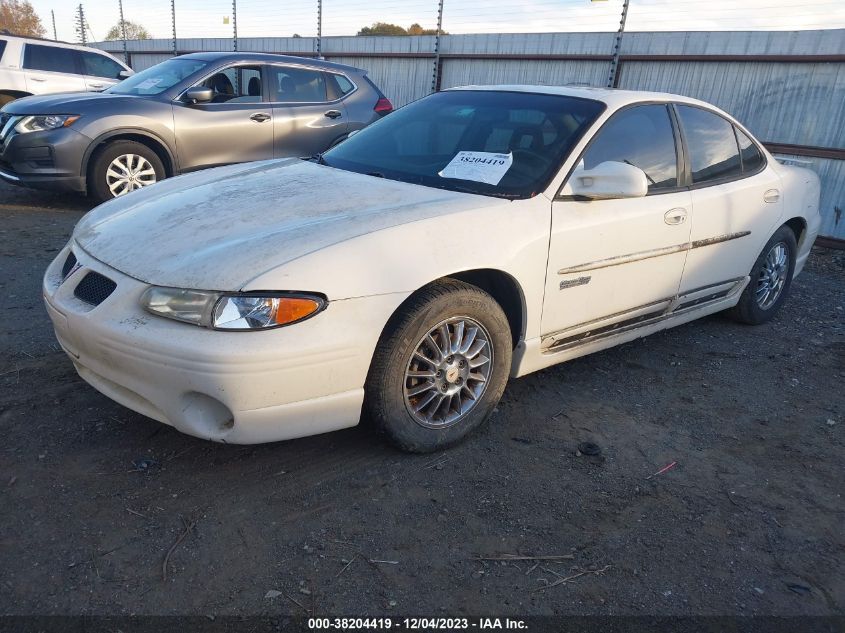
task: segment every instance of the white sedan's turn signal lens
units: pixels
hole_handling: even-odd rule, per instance
[[[215,307],[212,320],[212,328],[227,330],[249,330],[273,328],[298,322],[315,314],[325,306],[325,302],[321,297],[302,296],[226,295],[220,298]]]
[[[149,311],[161,316],[198,325],[208,325],[209,315],[215,300],[219,297],[218,293],[152,286],[143,294],[141,301],[142,305]]]

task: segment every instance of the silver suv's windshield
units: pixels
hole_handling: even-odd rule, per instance
[[[151,67],[128,78],[104,92],[115,94],[134,95],[139,96],[158,95],[179,83],[208,65],[208,62],[202,60],[174,58]]]
[[[437,93],[410,104],[376,122],[322,155],[321,162],[336,168],[402,181],[446,189],[507,198],[529,198],[544,190],[575,144],[606,106],[601,102],[575,97],[520,92],[455,90]]]

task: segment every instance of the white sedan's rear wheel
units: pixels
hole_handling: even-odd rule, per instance
[[[797,249],[795,234],[789,226],[782,226],[769,240],[759,255],[750,273],[750,281],[742,294],[738,303],[731,311],[731,315],[740,322],[756,325],[767,322],[777,313],[787,296],[794,272]]]
[[[489,294],[474,286],[455,280],[442,280],[418,292],[387,326],[373,360],[366,388],[366,412],[373,422],[393,443],[404,450],[415,452],[428,452],[449,446],[462,439],[486,419],[501,397],[510,369],[512,350],[510,326],[500,306]]]

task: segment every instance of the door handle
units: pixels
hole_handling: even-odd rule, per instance
[[[686,209],[682,208],[675,208],[668,211],[664,214],[664,222],[668,225],[679,225],[684,223],[687,217],[687,213]]]
[[[256,113],[250,116],[251,120],[261,123],[271,119],[271,115],[264,113]]]
[[[46,80],[45,78],[35,77],[30,77],[31,80],[37,82],[45,82]]]
[[[765,203],[774,203],[778,201],[780,196],[779,190],[775,189],[768,189],[764,194],[763,198]]]
[[[102,89],[104,88],[104,84],[98,84],[93,83],[89,84],[90,87],[96,89]]]
[[[342,113],[338,110],[330,110],[326,112],[325,111],[325,116],[329,118],[334,119],[338,118],[342,116]]]

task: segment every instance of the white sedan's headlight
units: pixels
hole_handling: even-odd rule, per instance
[[[16,124],[15,129],[18,133],[23,134],[32,132],[56,129],[69,126],[79,119],[79,115],[30,115],[23,118]]]
[[[141,303],[145,309],[157,315],[205,327],[222,330],[245,331],[275,328],[299,322],[320,312],[327,304],[326,299],[318,295],[295,293],[241,293],[233,294],[152,286],[141,297]]]

